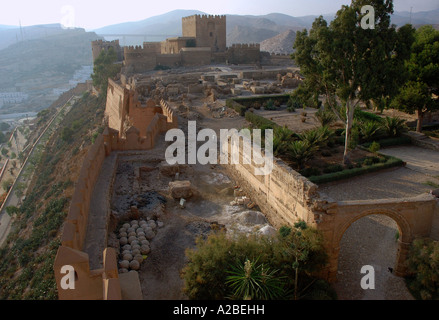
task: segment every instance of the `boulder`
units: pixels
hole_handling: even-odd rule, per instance
[[[119,267],[121,268],[128,269],[129,267],[129,261],[125,260],[123,260],[119,262]]]
[[[150,251],[150,246],[148,245],[142,245],[140,249],[141,254],[144,255],[149,254],[151,250]]]
[[[133,258],[132,254],[127,254],[123,255],[123,260],[131,261]]]
[[[266,236],[275,236],[277,234],[277,230],[273,227],[268,225],[263,227],[258,231],[262,234]]]
[[[129,265],[130,269],[134,270],[138,270],[140,269],[140,265],[139,261],[135,260],[132,260]]]
[[[244,211],[236,216],[236,219],[241,223],[245,225],[251,225],[266,224],[267,222],[266,218],[263,214],[262,212],[256,211],[252,211],[248,210],[250,211]]]
[[[123,246],[127,244],[128,243],[128,239],[125,237],[121,237],[119,240],[120,245]]]
[[[169,182],[169,191],[171,196],[175,199],[179,199],[183,198],[187,199],[192,197],[195,193],[190,181],[184,180],[180,181],[173,181]]]

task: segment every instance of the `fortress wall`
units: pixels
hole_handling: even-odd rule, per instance
[[[104,50],[107,50],[112,47],[117,55],[118,61],[122,61],[123,59],[123,52],[121,46],[120,48],[119,40],[108,41],[100,40],[95,40],[97,41],[92,41],[92,52],[93,62],[99,57],[100,53]]]
[[[156,64],[160,66],[175,67],[180,66],[181,64],[181,55],[179,54],[161,54],[156,56]]]
[[[261,62],[260,54],[260,44],[234,44],[227,49],[229,63],[236,64],[256,64]]]
[[[150,45],[148,45],[145,47],[138,46],[134,47],[132,46],[124,47],[124,64],[126,68],[127,68],[129,72],[136,72],[138,73],[154,69],[157,63],[156,61],[157,53],[157,47]]]
[[[109,127],[118,131],[122,131],[123,123],[125,116],[128,103],[128,90],[109,78],[108,82],[107,97],[105,115],[108,119],[108,123]]]
[[[313,200],[318,198],[317,190],[317,186],[290,168],[281,161],[277,159],[273,164],[273,169],[270,174],[263,176],[255,175],[255,168],[260,167],[253,164],[238,164],[231,164],[230,151],[229,152],[229,164],[225,165],[227,171],[247,193],[252,201],[256,202],[272,225],[279,227],[283,225],[292,225],[301,219],[310,225],[315,225],[314,215],[309,205]],[[243,148],[241,144],[239,151],[240,159],[243,155]]]
[[[185,48],[181,50],[181,61],[184,66],[190,66],[209,65],[211,62],[211,52],[210,48]]]
[[[89,258],[88,254],[82,251],[87,230],[87,225],[90,202],[93,192],[94,187],[100,173],[100,170],[106,156],[106,148],[104,144],[104,138],[101,134],[91,146],[84,159],[72,198],[68,214],[63,229],[61,237],[61,245],[58,250],[54,264],[54,268],[55,276],[58,288],[58,296],[60,300],[75,300],[79,299],[86,300],[101,300],[105,298],[117,299],[120,294],[118,296],[118,286],[117,261],[114,249],[106,248],[104,254],[103,269],[94,270],[90,270]],[[61,273],[62,267],[67,265],[72,266],[75,272],[75,290],[66,290],[61,287],[62,279],[65,273]]]

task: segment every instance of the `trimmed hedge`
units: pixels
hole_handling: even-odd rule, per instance
[[[400,136],[402,137],[389,138],[381,139],[376,141],[380,146],[381,148],[385,147],[396,146],[400,145],[411,144],[411,140],[409,137],[405,136]],[[374,142],[368,142],[361,145],[364,147],[367,148],[371,147],[369,146]]]
[[[316,184],[320,184],[335,181],[344,179],[364,174],[374,172],[385,169],[398,166],[403,166],[404,162],[400,159],[391,156],[387,156],[388,161],[384,163],[376,163],[372,165],[366,167],[349,169],[337,172],[326,174],[319,176],[312,176],[307,179]]]
[[[232,99],[227,99],[226,102],[226,106],[234,110],[240,114],[240,116],[245,116],[245,112],[247,111],[247,108],[244,106],[238,103]]]
[[[362,110],[356,108],[354,117],[360,120],[372,121],[381,122],[383,121],[383,118],[376,114]]]
[[[260,128],[261,127],[270,127],[274,129],[276,127],[278,127],[278,125],[272,121],[265,118],[261,116],[255,114],[251,112],[245,112],[245,119],[256,126]]]
[[[290,99],[290,95],[288,94],[284,94],[280,95],[266,95],[260,96],[242,97],[238,98],[230,99],[248,108],[252,106],[250,105],[255,102],[261,102],[268,101],[270,98],[274,101],[278,100],[281,103],[285,103]]]

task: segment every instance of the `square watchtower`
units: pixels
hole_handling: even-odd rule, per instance
[[[226,52],[226,15],[194,15],[192,16],[182,18],[182,23],[183,37],[194,37],[196,42],[196,47],[210,47],[213,52]]]

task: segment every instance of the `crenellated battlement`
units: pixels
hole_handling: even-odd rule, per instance
[[[211,20],[218,21],[224,21],[224,23],[226,19],[226,15],[201,15],[197,14],[199,15],[194,15],[182,18],[183,21],[190,20],[208,20],[213,21]]]
[[[234,49],[260,49],[260,44],[258,43],[253,43],[251,44],[232,44],[231,48]]]
[[[93,44],[100,45],[119,45],[119,41],[118,39],[110,41],[106,41],[106,40],[99,39],[99,40],[92,41]]]

